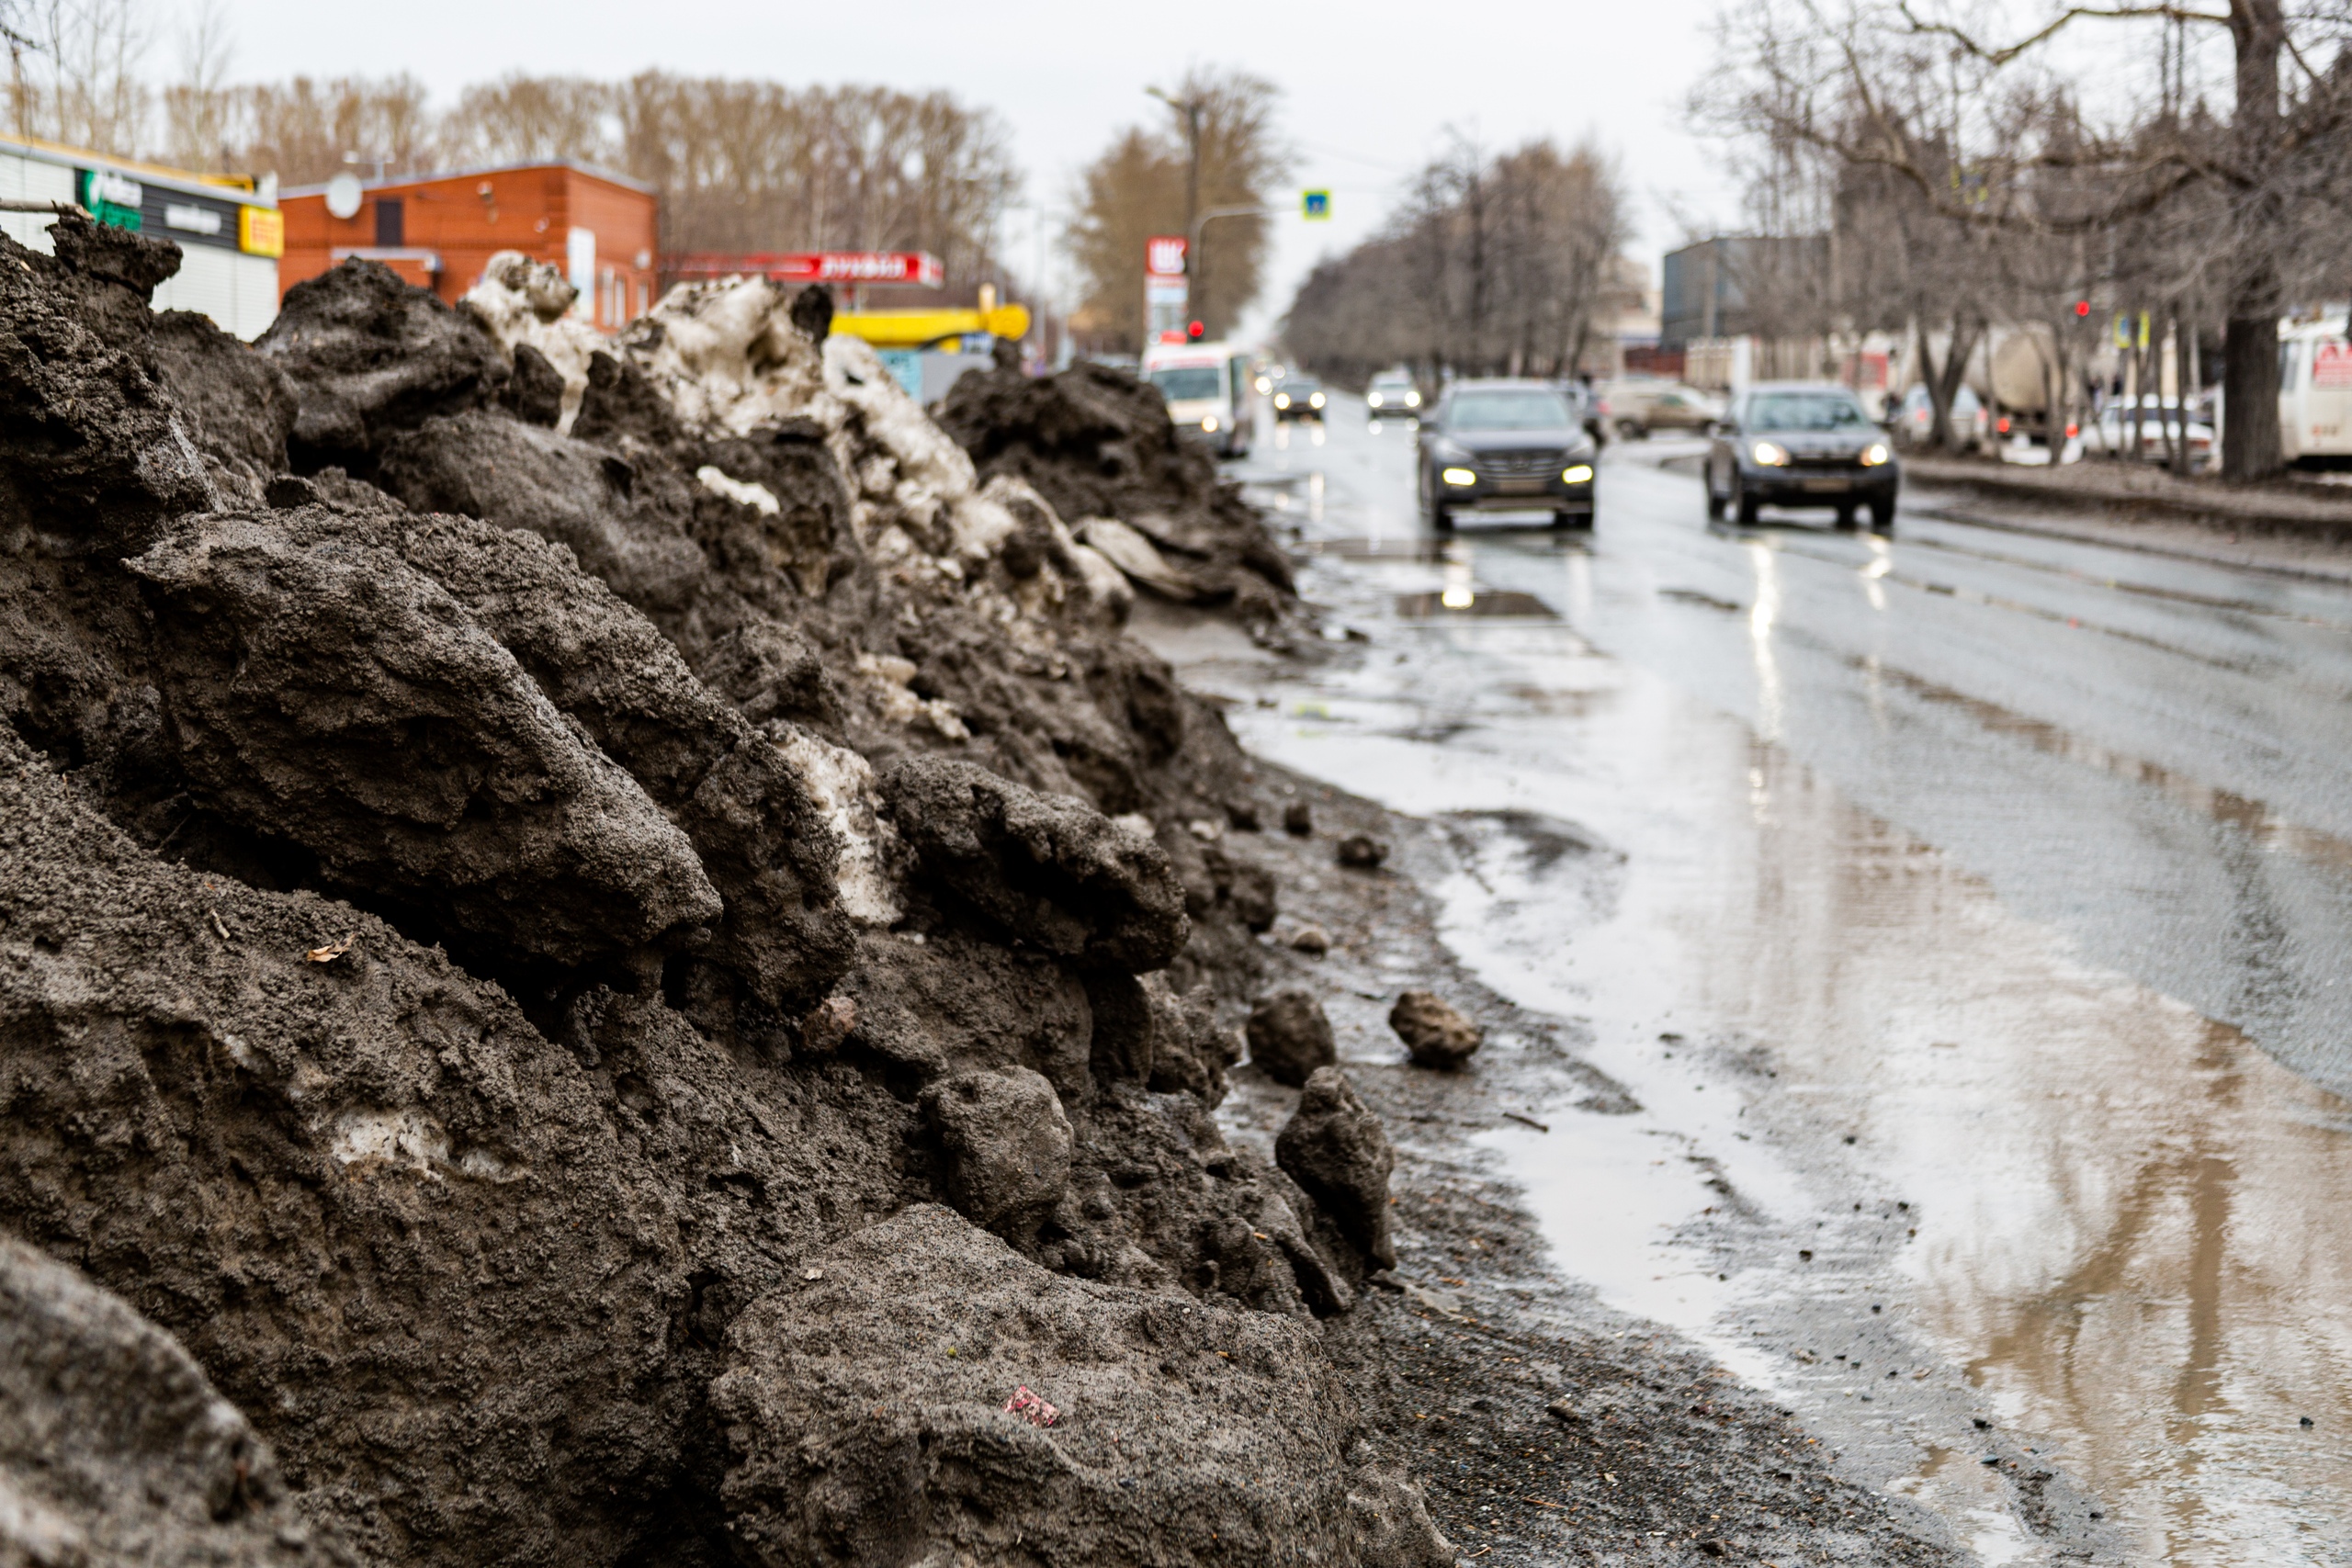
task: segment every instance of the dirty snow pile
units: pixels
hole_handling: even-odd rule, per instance
[[[989,376],[1006,428],[967,405],[942,431],[851,340],[827,337],[828,302],[752,283],[681,290],[613,344],[577,333],[559,279],[507,264],[458,310],[360,261],[299,286],[254,348],[147,301],[177,250],[64,215],[50,258],[0,243],[0,1562],[1429,1564],[1452,1561],[1408,1478],[1385,1466],[1320,1345],[1385,1253],[1386,1134],[1329,1067],[1316,1074],[1272,1164],[1227,1145],[1214,1122],[1275,891],[1247,846],[1270,801],[1222,725],[1121,630],[1129,575],[1081,536],[1101,523],[1136,532],[1189,595],[1279,622],[1288,592],[1256,522],[1166,457],[1092,373],[1031,394]]]

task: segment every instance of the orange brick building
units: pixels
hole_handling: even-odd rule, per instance
[[[360,183],[356,210],[344,219],[331,212],[328,185],[284,190],[278,197],[287,232],[278,271],[279,293],[353,255],[380,260],[404,278],[453,303],[478,282],[492,254],[514,250],[561,267],[582,294],[575,310],[601,330],[612,331],[651,307],[656,285],[657,202],[652,189],[624,177],[571,164],[542,164]]]

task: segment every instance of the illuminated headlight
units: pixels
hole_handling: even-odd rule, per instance
[[[1418,391],[1408,391],[1405,398],[1406,405],[1409,408],[1418,408],[1420,404],[1421,399]]]
[[[1206,433],[1214,434],[1219,427],[1219,421],[1213,415],[1204,417],[1202,422],[1202,428]]]
[[[1594,477],[1595,470],[1590,465],[1577,464],[1566,468],[1563,473],[1563,480],[1571,485],[1589,482]]]
[[[1460,468],[1447,468],[1442,470],[1441,476],[1445,484],[1460,487],[1474,486],[1477,481],[1477,475],[1471,469]]]
[[[1325,395],[1319,392],[1311,395],[1309,400],[1310,406],[1318,409],[1325,405]]]
[[[1891,461],[1892,454],[1888,446],[1883,443],[1874,443],[1863,451],[1860,459],[1862,466],[1869,467],[1880,466]]]
[[[1371,392],[1367,398],[1367,403],[1374,408],[1379,408],[1384,406],[1384,396],[1377,392]]]
[[[1269,393],[1272,388],[1272,383],[1270,379],[1264,377],[1258,377],[1254,382],[1255,389],[1261,395]]]
[[[1767,466],[1787,466],[1791,460],[1790,455],[1784,447],[1770,442],[1757,442],[1751,449],[1751,456],[1758,464]]]
[[[1276,395],[1274,399],[1275,406],[1279,409],[1287,409],[1290,405],[1291,400],[1287,393]]]

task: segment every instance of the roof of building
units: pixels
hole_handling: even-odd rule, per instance
[[[648,195],[659,194],[654,186],[616,172],[574,160],[545,160],[536,162],[442,170],[373,180],[361,179],[363,193],[460,179],[560,168]],[[328,187],[326,183],[282,188],[281,198],[323,195]]]
[[[252,175],[209,175],[34,138],[0,137],[0,151],[51,163],[107,167],[133,175],[142,180],[218,198],[232,192],[250,205],[269,206],[272,199],[260,194],[261,180]]]

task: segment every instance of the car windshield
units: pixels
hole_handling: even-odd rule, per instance
[[[1466,391],[1456,396],[1445,417],[1448,429],[1468,432],[1555,431],[1569,429],[1572,422],[1566,401],[1555,393],[1538,389]]]
[[[1163,399],[1170,402],[1217,399],[1223,395],[1222,371],[1216,367],[1164,367],[1151,370],[1147,379],[1162,392]]]
[[[1412,384],[1408,378],[1401,377],[1384,376],[1374,378],[1371,384],[1373,389],[1386,391],[1409,389]]]
[[[1829,431],[1867,428],[1871,423],[1861,407],[1848,395],[1826,393],[1777,393],[1759,395],[1752,404],[1747,423],[1754,429],[1765,431]]]
[[[1295,396],[1303,396],[1311,394],[1321,389],[1319,381],[1309,378],[1294,378],[1284,383],[1283,389]]]

